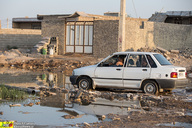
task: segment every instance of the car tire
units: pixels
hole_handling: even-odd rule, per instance
[[[158,94],[158,90],[157,83],[153,81],[149,80],[148,80],[144,82],[143,85],[143,92],[147,94]]]
[[[92,86],[92,80],[90,78],[86,77],[81,77],[78,81],[78,87],[84,90],[87,90],[91,88]]]

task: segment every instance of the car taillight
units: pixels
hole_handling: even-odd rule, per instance
[[[172,72],[170,76],[172,77],[170,78],[177,78],[177,72]]]
[[[185,77],[187,77],[187,72],[185,72]]]

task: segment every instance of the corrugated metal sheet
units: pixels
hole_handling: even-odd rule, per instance
[[[167,10],[166,15],[171,16],[178,16],[187,17],[192,16],[192,11],[168,11]]]
[[[12,21],[15,22],[41,22],[41,20],[39,20],[36,18],[13,18]]]
[[[164,22],[167,17],[168,16],[164,13],[158,13],[154,14],[151,18],[150,16],[149,21],[160,22]]]

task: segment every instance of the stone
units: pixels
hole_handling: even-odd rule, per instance
[[[30,106],[31,107],[35,104],[31,102],[32,103],[26,104],[23,105],[25,106]]]
[[[39,102],[34,103],[37,105],[38,105],[41,103]]]
[[[179,54],[181,52],[178,50],[170,50],[171,53]]]
[[[106,119],[106,116],[104,115],[102,115],[101,119],[104,120]]]
[[[11,104],[8,106],[13,107],[20,107],[22,105],[20,104]]]
[[[61,92],[64,93],[68,93],[70,91],[67,89],[62,89]]]
[[[160,47],[157,47],[158,50],[163,53],[169,54],[171,53],[167,50]]]
[[[76,95],[75,98],[80,98],[83,93],[83,92],[79,90]]]
[[[90,126],[91,125],[86,122],[84,122],[84,125],[90,127]]]
[[[3,115],[3,112],[1,110],[0,115]]]
[[[115,117],[114,116],[113,120],[117,120],[120,121],[122,119]]]
[[[66,119],[74,119],[75,117],[71,115],[64,115],[63,117]]]

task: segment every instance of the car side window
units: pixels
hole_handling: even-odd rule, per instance
[[[146,55],[149,63],[152,68],[157,68],[157,65],[156,64],[150,55]]]
[[[129,58],[128,59],[127,67],[149,67],[148,63],[146,59],[145,55],[134,54],[130,54]]]
[[[99,67],[123,67],[126,57],[126,55],[115,55],[111,57],[103,62],[99,64]]]

